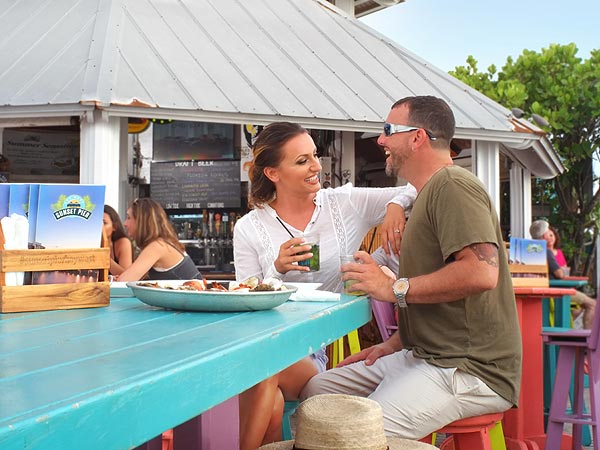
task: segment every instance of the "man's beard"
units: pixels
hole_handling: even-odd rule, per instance
[[[391,164],[386,163],[385,170],[385,174],[389,177],[393,177],[396,175],[392,166],[391,165]]]
[[[391,155],[386,161],[385,172],[387,176],[392,177],[397,177],[400,168],[403,164],[406,158],[402,155]]]

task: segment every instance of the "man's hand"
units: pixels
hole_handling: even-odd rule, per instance
[[[369,347],[357,353],[346,358],[337,365],[337,367],[345,366],[356,362],[364,360],[365,361],[365,365],[369,366],[373,364],[378,358],[394,353],[394,348],[390,345],[385,342],[380,344]]]
[[[361,262],[343,264],[340,268],[342,272],[342,281],[351,280],[357,281],[351,286],[356,290],[364,291],[370,296],[382,301],[395,302],[395,297],[392,290],[392,286],[394,279],[388,276],[368,253],[363,251],[359,251],[354,254]]]

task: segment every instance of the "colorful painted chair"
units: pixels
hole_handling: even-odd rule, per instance
[[[348,341],[350,351],[350,355],[360,352],[360,343],[357,330],[353,330],[345,336],[337,340],[332,344],[331,363],[331,367],[334,367],[345,358],[344,351],[344,339],[345,337]]]
[[[595,314],[591,330],[546,331],[542,332],[544,342],[549,345],[557,346],[559,350],[547,428],[546,450],[560,450],[561,438],[565,424],[569,423],[573,425],[572,449],[580,449],[582,445],[582,426],[591,425],[593,446],[595,450],[600,450],[600,393],[598,389],[600,385],[600,351],[598,347],[600,336],[600,314]],[[591,413],[587,413],[584,408],[584,388],[585,362],[586,358],[589,364],[589,390],[591,406]],[[569,400],[572,381],[574,390],[571,403]]]
[[[379,301],[371,298],[371,305],[372,311],[382,338],[385,341],[398,329],[394,312],[394,306],[392,303]]]

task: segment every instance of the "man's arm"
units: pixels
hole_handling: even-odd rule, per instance
[[[499,275],[498,250],[497,245],[490,243],[474,243],[453,254],[451,262],[447,263],[444,267],[433,273],[409,278],[410,287],[406,296],[407,303],[439,303],[457,300],[495,288],[497,284]],[[364,264],[356,264],[352,266],[356,272],[347,272],[343,274],[343,279],[352,279],[360,281],[352,286],[359,290],[364,290],[370,295],[382,301],[395,302],[395,297],[391,288],[393,282],[382,273],[378,266],[368,254],[361,252],[361,258]]]

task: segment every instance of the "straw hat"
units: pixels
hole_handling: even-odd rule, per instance
[[[543,239],[543,236],[549,228],[549,224],[547,221],[543,220],[536,220],[531,224],[530,229],[530,235],[531,235],[533,239]]]
[[[291,440],[261,446],[258,450],[387,450],[420,450],[437,449],[431,445],[405,439],[386,437],[384,433],[382,409],[378,403],[367,398],[338,394],[324,394],[309,398],[300,404],[296,412],[297,421],[295,441]]]

